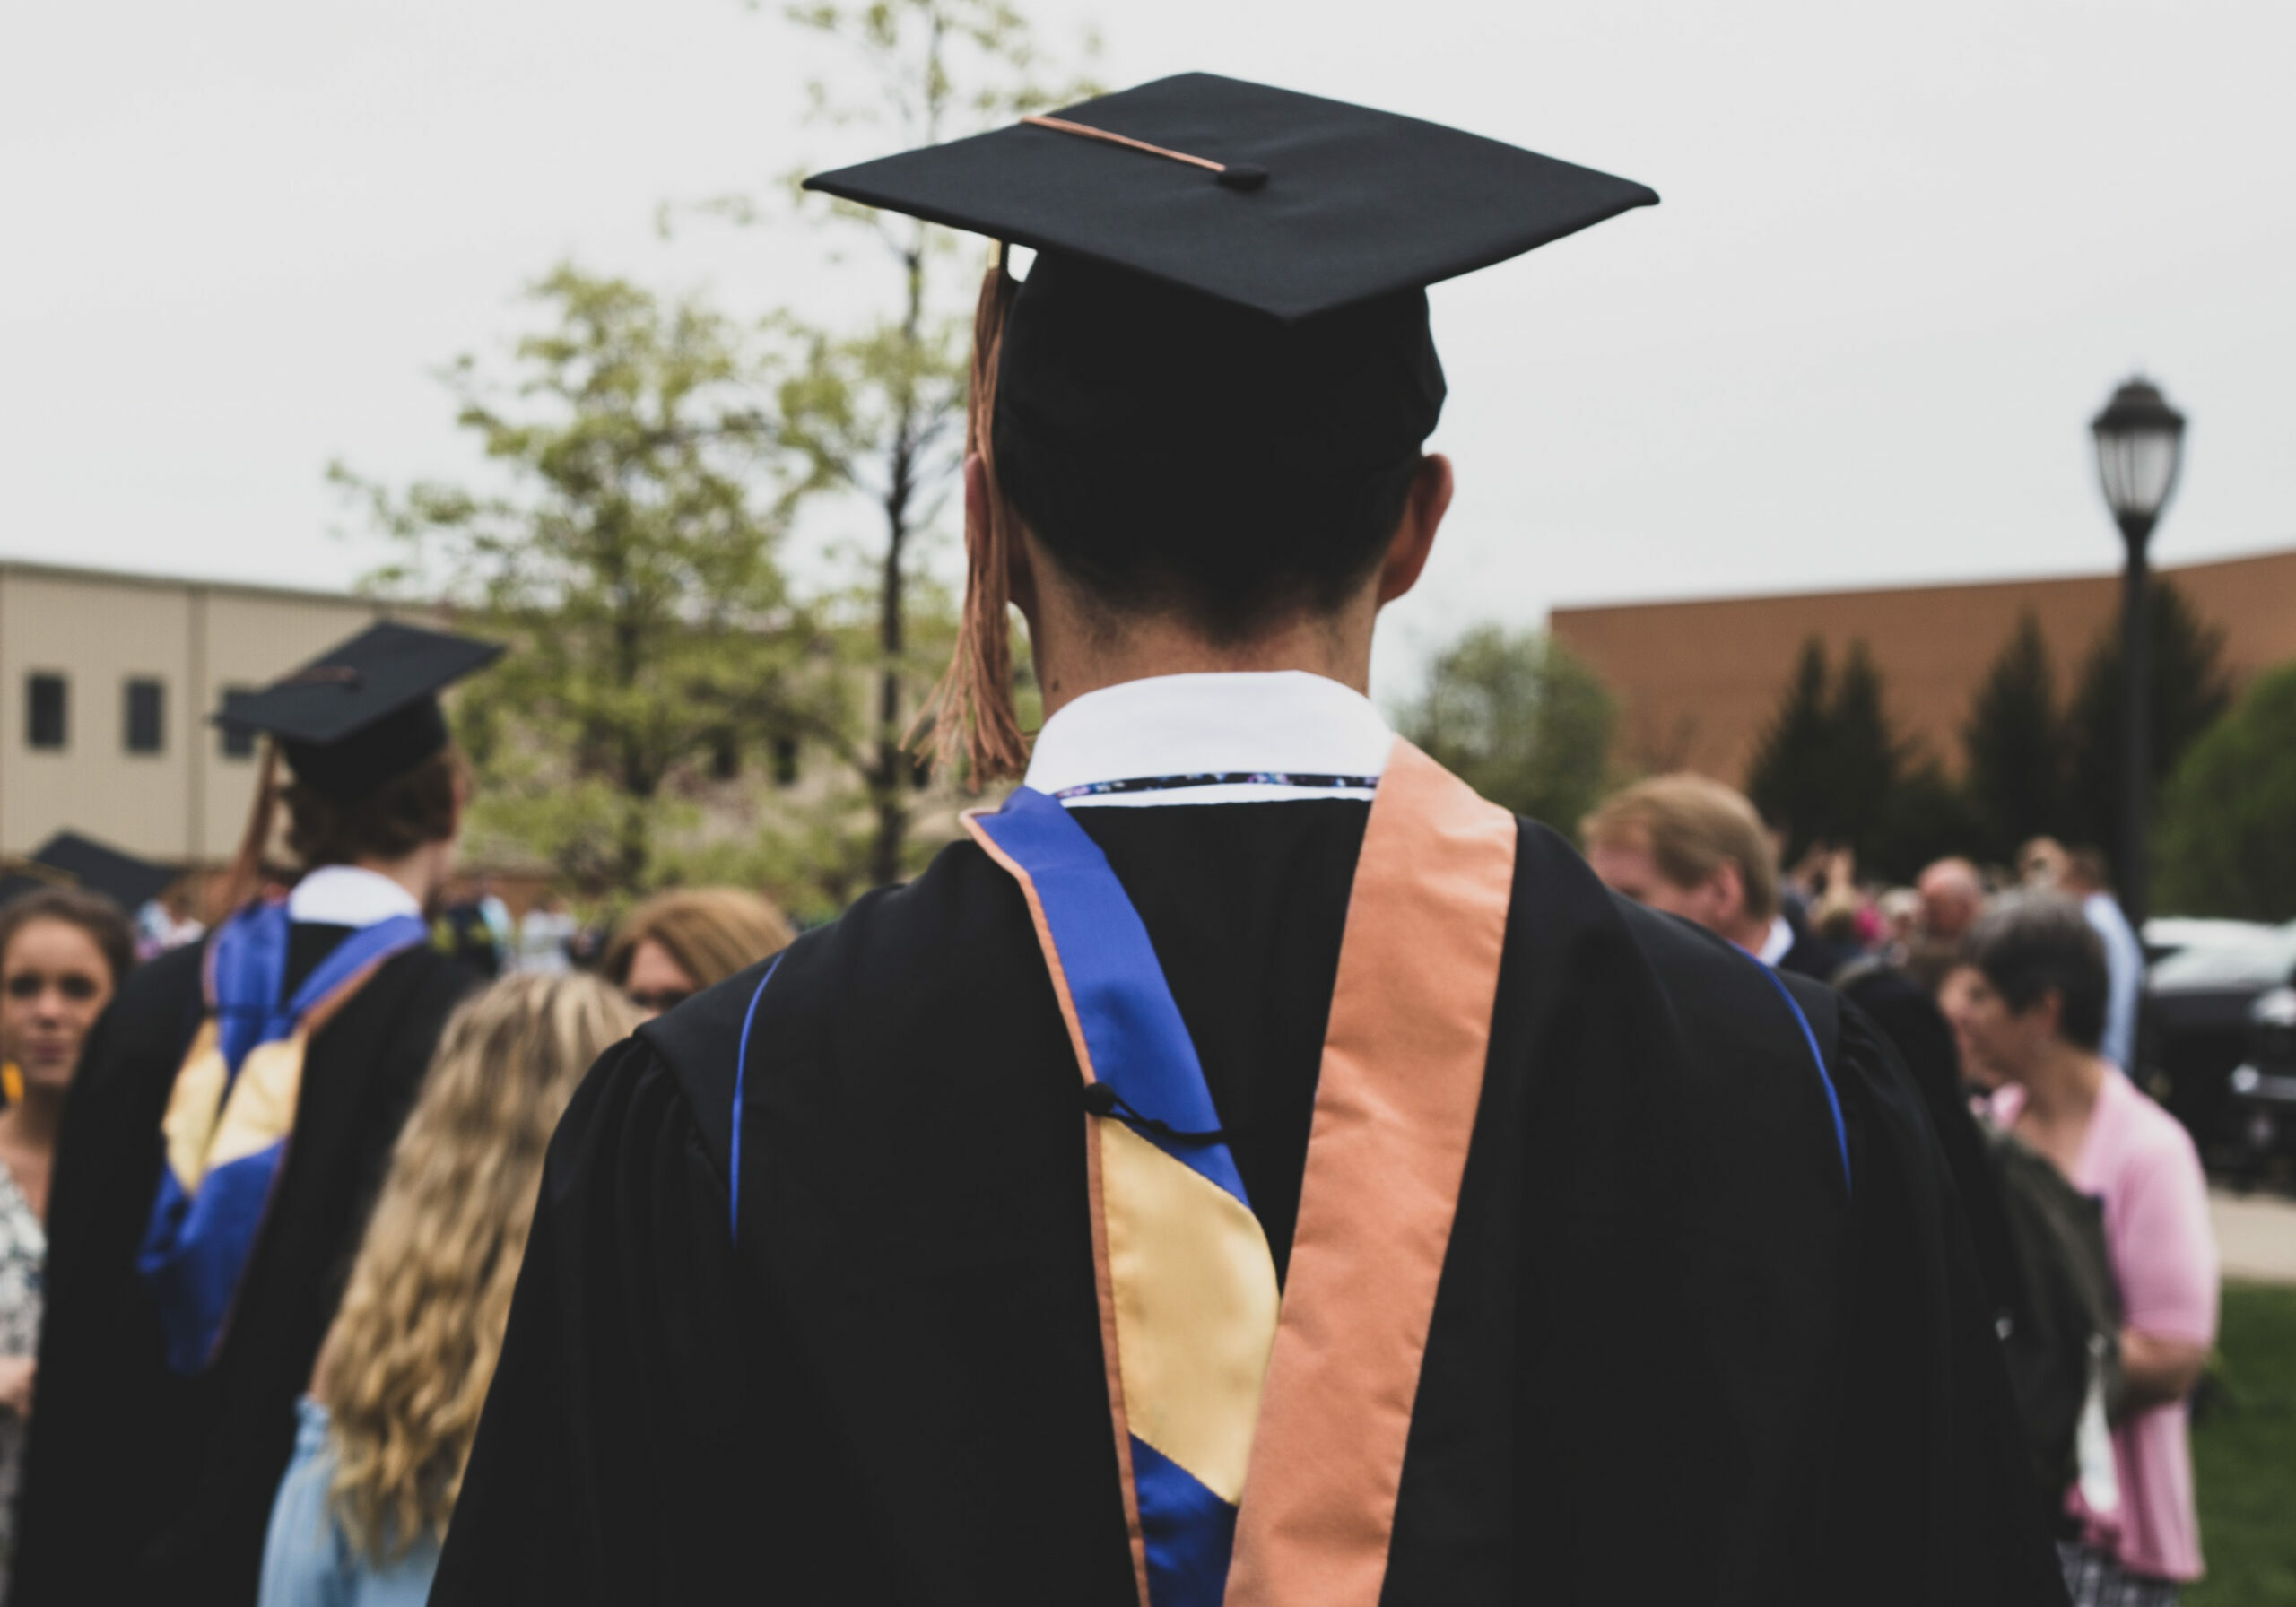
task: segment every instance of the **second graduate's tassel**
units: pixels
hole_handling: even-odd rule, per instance
[[[221,902],[211,906],[210,913],[218,920],[237,910],[257,894],[265,884],[266,862],[280,793],[279,775],[281,757],[277,740],[265,737],[254,803],[239,849],[227,873]]]
[[[983,282],[978,304],[968,397],[966,454],[980,457],[987,483],[986,507],[976,509],[968,499],[966,524],[967,580],[957,641],[950,665],[921,713],[913,738],[929,725],[935,760],[944,767],[961,763],[971,786],[1023,772],[1029,751],[1014,704],[1009,617],[1009,566],[1015,537],[1011,513],[998,490],[994,456],[993,429],[997,368],[1004,322],[1017,286],[1001,248]]]

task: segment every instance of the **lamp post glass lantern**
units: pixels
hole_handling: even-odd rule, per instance
[[[2178,475],[2185,421],[2151,382],[2137,378],[2121,386],[2092,424],[2102,487],[2108,505],[2126,531],[2130,520],[2142,521],[2147,534],[2173,491]]]
[[[2121,386],[2092,423],[2102,492],[2120,530],[2126,548],[2123,608],[2124,653],[2124,791],[2120,849],[2122,899],[2128,920],[2140,929],[2147,913],[2149,885],[2148,851],[2150,699],[2147,606],[2148,540],[2179,479],[2185,421],[2151,381],[2135,377]]]

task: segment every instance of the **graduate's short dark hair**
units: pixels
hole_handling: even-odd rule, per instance
[[[1022,522],[1066,573],[1099,602],[1119,612],[1170,610],[1216,641],[1231,642],[1295,610],[1333,612],[1370,577],[1402,518],[1420,459],[1382,469],[1353,486],[1313,485],[1276,472],[1248,477],[1225,463],[1208,462],[1145,484],[1071,454],[1036,451],[1001,419],[996,445],[1001,487]]]
[[[1371,577],[1399,523],[1445,394],[1422,291],[1413,288],[1292,324],[1118,269],[1046,251],[1016,293],[1003,332],[991,445],[998,487],[1025,526],[1068,575],[1116,612],[1175,612],[1214,639],[1233,640],[1290,612],[1334,610]]]
[[[344,800],[299,778],[280,795],[288,811],[287,845],[305,870],[367,859],[396,860],[429,843],[448,840],[457,832],[464,788],[465,763],[458,749],[448,746],[355,799]]]
[[[2060,998],[2058,1032],[2068,1043],[2092,1053],[2101,1044],[2109,990],[2109,968],[2101,939],[2074,899],[2051,893],[2014,893],[1996,899],[1964,937],[1961,958],[1979,970],[2014,1012],[2023,1014],[2053,990]]]

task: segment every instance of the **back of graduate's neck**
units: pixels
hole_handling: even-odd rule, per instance
[[[1368,695],[1373,608],[1292,612],[1237,639],[1213,638],[1177,611],[1118,614],[1093,606],[1063,606],[1066,601],[1046,597],[1029,613],[1032,645],[1047,718],[1075,698],[1127,682],[1185,673],[1298,671],[1320,675]]]
[[[1139,650],[1099,654],[1081,658],[1052,655],[1040,661],[1039,676],[1046,717],[1085,694],[1129,682],[1170,675],[1212,673],[1258,673],[1300,671],[1320,675],[1369,695],[1369,654],[1359,664],[1344,654],[1286,651],[1283,643],[1255,643],[1238,647],[1156,647],[1143,644]]]

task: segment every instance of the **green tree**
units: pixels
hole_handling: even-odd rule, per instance
[[[1961,846],[1969,826],[1960,793],[1935,760],[1900,735],[1888,708],[1885,680],[1862,638],[1849,642],[1838,674],[1831,672],[1824,642],[1814,636],[1805,643],[1749,767],[1747,793],[1767,821],[1785,833],[1789,862],[1820,843],[1853,848],[1864,866],[1892,875],[1904,876],[1943,845]]]
[[[1828,755],[1831,775],[1828,838],[1858,847],[1866,856],[1873,856],[1888,825],[1911,753],[1896,731],[1887,709],[1883,679],[1862,638],[1848,644],[1833,700]]]
[[[1494,623],[1474,628],[1432,663],[1424,692],[1398,722],[1404,734],[1492,801],[1574,834],[1578,820],[1597,803],[1609,781],[1609,753],[1615,720],[1615,702],[1596,673],[1542,631],[1511,632]]]
[[[1748,776],[1747,793],[1766,819],[1787,834],[1790,860],[1819,842],[1854,847],[1869,856],[1881,838],[1909,756],[1888,716],[1883,680],[1862,638],[1851,641],[1838,677],[1831,673],[1824,641],[1813,636],[1805,645],[1772,719],[1759,741]]]
[[[666,303],[630,282],[561,266],[532,290],[545,324],[515,343],[508,373],[497,375],[465,355],[447,371],[459,417],[505,483],[488,491],[426,481],[397,492],[359,480],[339,464],[330,471],[403,545],[401,560],[370,578],[379,590],[454,606],[468,627],[512,645],[503,663],[461,694],[456,718],[483,783],[473,821],[561,870],[585,892],[643,890],[670,873],[664,838],[699,817],[696,799],[740,752],[797,733],[836,734],[838,687],[806,665],[816,633],[791,602],[775,553],[788,517],[790,489],[775,486],[776,432],[760,407],[760,356],[743,329],[694,300]]]
[[[2183,914],[2282,922],[2296,916],[2296,664],[2259,676],[2229,713],[2192,743],[2161,797],[2157,838],[2160,908]]]
[[[1980,835],[1961,849],[2005,863],[2024,840],[2064,829],[2066,760],[2065,730],[2057,709],[2052,663],[2035,613],[2028,609],[1993,664],[1975,697],[1962,733],[1969,804]]]
[[[1911,751],[1889,800],[1876,838],[1860,853],[1861,870],[1897,882],[1910,882],[1925,865],[1949,855],[1967,855],[1983,832],[1965,791],[1933,756]]]
[[[848,491],[873,507],[877,526],[868,577],[846,599],[870,616],[874,645],[866,665],[874,688],[864,741],[850,751],[874,819],[868,879],[882,885],[903,875],[917,769],[907,749],[910,725],[946,656],[953,613],[937,594],[924,641],[913,628],[919,543],[940,531],[963,450],[972,283],[981,258],[941,228],[822,197],[800,196],[806,213],[863,246],[891,271],[884,311],[853,328],[828,329],[786,313],[775,321],[794,364],[778,390],[783,439],[807,459],[811,488]],[[866,91],[856,100],[817,80],[811,87],[814,122],[881,130],[885,149],[941,143],[1089,91],[1081,82],[1053,87],[1024,17],[1004,0],[866,0],[860,4],[793,4],[784,13],[794,25],[846,46],[865,68]],[[718,205],[743,220],[763,215],[753,199]]]
[[[2222,664],[2224,632],[2205,622],[2182,591],[2169,580],[2156,578],[2148,592],[2150,731],[2149,769],[2156,802],[2161,787],[2192,744],[2230,707],[2231,687]],[[2068,822],[2076,839],[2097,843],[2117,856],[2123,849],[2125,673],[2120,626],[2117,621],[2100,634],[2089,657],[2070,712]]]
[[[1831,674],[1825,642],[1814,634],[1805,641],[1773,717],[1760,736],[1748,772],[1746,794],[1769,822],[1786,830],[1794,856],[1824,836],[1820,822],[1830,818],[1831,711]]]

